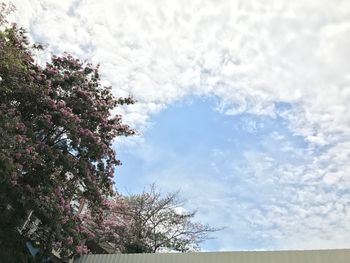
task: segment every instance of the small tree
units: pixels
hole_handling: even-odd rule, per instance
[[[74,58],[70,55],[53,56],[51,61],[43,67],[34,62],[32,49],[41,49],[40,45],[29,45],[25,31],[14,24],[9,26],[5,20],[7,9],[5,5],[0,4],[0,176],[0,257],[15,262],[27,262],[25,243],[30,240],[45,256],[51,253],[52,249],[58,250],[63,258],[86,252],[83,242],[91,234],[84,226],[74,207],[78,200],[84,199],[90,210],[94,220],[99,220],[105,203],[104,198],[113,192],[113,184],[114,166],[119,163],[111,146],[113,139],[117,136],[128,136],[135,132],[122,123],[121,116],[110,117],[110,111],[120,105],[134,103],[130,98],[114,98],[111,93],[111,89],[101,86],[98,68]]]
[[[119,196],[109,202],[111,209],[106,211],[103,217],[105,218],[104,224],[98,226],[87,223],[97,233],[96,238],[103,237],[101,241],[107,242],[118,251],[125,253],[155,253],[162,250],[187,252],[186,251],[199,250],[199,243],[209,238],[209,233],[219,230],[193,221],[196,212],[188,212],[182,209],[183,203],[179,198],[178,193],[171,193],[164,196],[152,185],[149,190],[137,195],[133,195],[126,197]]]

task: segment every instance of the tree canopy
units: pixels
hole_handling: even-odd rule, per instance
[[[124,253],[154,253],[162,251],[177,251],[181,252],[194,251],[198,250],[201,242],[209,238],[210,233],[220,230],[194,221],[196,211],[188,211],[183,208],[184,203],[180,200],[178,192],[170,193],[164,195],[152,184],[149,190],[145,190],[140,194],[135,194],[127,196],[117,195],[108,200],[109,209],[103,213],[104,220],[103,224],[90,223],[89,209],[84,210],[81,216],[86,219],[85,223],[89,229],[96,233],[95,240],[99,243],[104,242],[109,244],[114,251]]]
[[[94,219],[98,220],[104,205],[105,196],[113,195],[113,184],[114,166],[119,163],[112,148],[112,142],[115,137],[131,135],[135,132],[122,122],[121,116],[111,116],[111,110],[120,105],[133,103],[132,98],[114,98],[110,87],[101,86],[98,67],[79,60],[68,54],[52,57],[51,61],[42,66],[36,63],[33,50],[41,49],[41,45],[30,45],[25,30],[14,24],[9,25],[5,19],[8,8],[2,4],[0,8],[0,164],[0,257],[13,258],[14,262],[26,261],[25,244],[29,239],[44,254],[49,254],[54,248],[64,258],[83,253],[86,248],[81,242],[91,234],[85,228],[76,212],[79,200],[83,199],[94,215]],[[23,248],[20,254],[16,248]]]

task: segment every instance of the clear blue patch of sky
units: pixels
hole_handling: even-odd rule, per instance
[[[246,151],[266,152],[273,157],[290,160],[295,158],[294,162],[303,161],[292,155],[281,150],[281,146],[287,142],[297,148],[306,148],[307,146],[303,139],[290,133],[285,120],[278,116],[275,117],[249,114],[227,115],[216,110],[219,103],[218,99],[214,97],[191,97],[173,104],[151,118],[152,125],[143,133],[144,143],[152,148],[149,153],[148,159],[156,159],[152,162],[147,162],[147,149],[145,154],[141,155],[139,153],[141,146],[118,149],[118,155],[124,165],[117,168],[116,179],[118,189],[122,191],[127,189],[133,192],[138,191],[145,187],[143,178],[146,173],[156,173],[177,160],[177,156],[188,156],[195,157],[200,170],[207,171],[211,161],[216,158],[224,158],[220,156],[213,156],[216,150],[231,159],[239,160]],[[293,106],[284,102],[275,104],[277,112],[288,110]],[[154,148],[162,152],[159,157],[152,156]],[[279,142],[273,137],[278,135],[285,137]]]

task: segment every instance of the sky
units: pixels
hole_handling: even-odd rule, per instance
[[[350,114],[348,104],[350,97],[350,3],[346,0],[297,0],[293,1],[273,0],[260,1],[254,0],[209,1],[205,0],[124,1],[114,0],[12,0],[17,9],[11,19],[27,29],[32,40],[48,45],[45,53],[37,55],[39,60],[48,58],[52,54],[61,54],[66,51],[80,58],[100,65],[104,84],[113,86],[115,96],[132,96],[138,101],[134,105],[114,111],[124,116],[124,121],[139,131],[139,136],[117,140],[114,146],[123,165],[116,170],[116,184],[122,193],[137,193],[154,181],[164,192],[178,190],[187,201],[184,209],[198,209],[197,220],[226,229],[214,234],[216,238],[203,243],[204,251],[293,249],[350,248]]]

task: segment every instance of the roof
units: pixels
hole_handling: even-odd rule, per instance
[[[73,263],[155,263],[234,263],[313,263],[350,263],[350,249],[337,249],[335,250],[311,250],[289,251],[260,251],[238,252],[205,252],[183,253],[171,253],[149,254],[120,254],[98,255],[86,255],[77,260]]]

